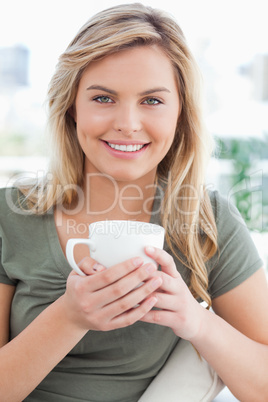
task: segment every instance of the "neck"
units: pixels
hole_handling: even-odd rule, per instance
[[[149,221],[150,219],[156,187],[155,182],[155,172],[150,172],[145,178],[131,182],[120,182],[116,181],[111,177],[99,174],[86,176],[84,187],[86,215],[90,215],[95,216],[97,220],[114,219],[127,219]]]

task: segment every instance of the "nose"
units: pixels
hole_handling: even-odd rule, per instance
[[[118,132],[119,132],[125,136],[130,136],[140,131],[142,127],[141,118],[138,110],[136,105],[132,105],[127,104],[118,106],[118,108],[116,112],[114,123],[114,129]]]

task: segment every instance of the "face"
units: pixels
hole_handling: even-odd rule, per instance
[[[81,77],[75,102],[74,117],[77,124],[77,133],[79,142],[85,155],[85,173],[101,173],[111,176],[117,181],[135,181],[155,176],[158,164],[166,155],[172,144],[179,115],[180,103],[174,70],[168,58],[158,46],[147,46],[128,49],[106,57],[90,64]]]

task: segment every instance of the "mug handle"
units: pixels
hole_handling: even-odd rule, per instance
[[[79,238],[77,239],[70,239],[67,241],[66,250],[66,257],[69,263],[73,270],[74,270],[81,276],[86,276],[86,274],[81,270],[80,269],[76,263],[74,257],[74,253],[73,255],[75,245],[81,244],[85,244],[89,246],[93,252],[94,250],[95,252],[96,247],[95,243],[92,240],[88,239]]]

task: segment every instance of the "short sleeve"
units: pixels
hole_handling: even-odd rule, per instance
[[[213,192],[211,196],[211,201],[215,216],[218,233],[218,251],[208,263],[209,283],[209,292],[212,299],[219,296],[236,287],[248,278],[260,268],[262,267],[263,263],[260,257],[246,225],[236,207],[230,201],[220,196],[218,192]]]
[[[0,283],[6,284],[9,285],[16,285],[16,282],[15,282],[8,277],[4,269],[2,262],[2,240],[0,236]]]
[[[13,235],[13,228],[16,227],[11,221],[11,213],[6,201],[6,195],[5,197],[6,192],[4,188],[1,188],[0,191],[0,283],[2,283],[15,286],[18,283],[12,279],[9,275],[6,268],[6,263],[9,257],[13,251],[12,243]]]

